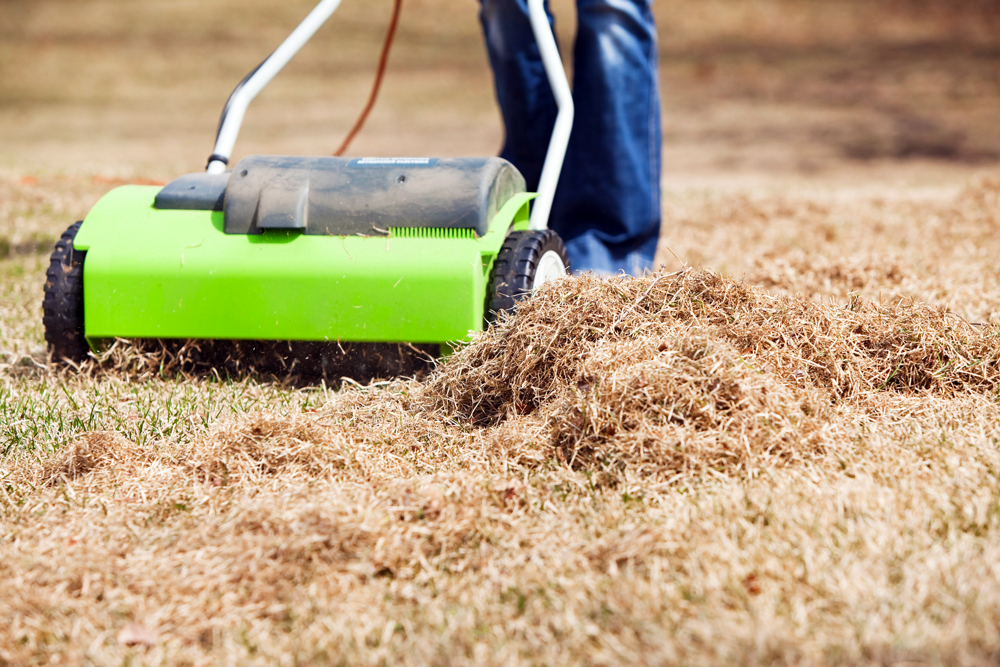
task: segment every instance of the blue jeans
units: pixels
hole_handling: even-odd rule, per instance
[[[576,109],[574,125],[549,224],[564,239],[573,270],[637,275],[652,267],[661,222],[660,197],[661,140],[656,35],[650,0],[577,0],[578,28],[574,52],[573,92]],[[537,187],[558,108],[547,80],[528,17],[526,0],[481,0],[480,15],[506,133],[502,157],[512,162],[525,176],[530,191]]]

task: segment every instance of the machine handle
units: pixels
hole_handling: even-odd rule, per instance
[[[534,35],[538,44],[543,64],[558,107],[558,113],[538,186],[538,195],[533,205],[530,221],[530,230],[546,230],[557,185],[564,161],[574,121],[575,109],[572,94],[558,50],[555,38],[544,7],[544,0],[528,0],[529,17]]]
[[[538,196],[534,203],[530,220],[530,229],[546,229],[556,188],[562,168],[573,124],[575,109],[571,91],[542,0],[528,0],[529,17],[547,76],[558,105],[558,113],[538,186]],[[241,82],[232,93],[222,113],[213,152],[207,167],[207,173],[221,173],[225,172],[249,104],[299,51],[340,6],[342,0],[322,0],[276,50]]]
[[[207,168],[208,173],[223,173],[234,148],[247,108],[253,100],[299,51],[338,8],[342,0],[321,0],[318,4],[280,46],[245,79],[238,85],[231,95],[222,114],[213,153],[209,160]]]

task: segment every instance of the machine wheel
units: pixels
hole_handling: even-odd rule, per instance
[[[43,304],[43,322],[46,340],[53,359],[59,361],[66,359],[77,363],[86,359],[90,350],[84,335],[83,264],[86,253],[73,249],[73,242],[82,222],[76,222],[63,233],[50,258],[50,265],[46,273]]]
[[[517,302],[548,281],[567,275],[569,271],[569,264],[564,244],[558,234],[551,230],[512,231],[507,236],[495,261],[487,302],[486,313],[487,323],[495,322],[500,312],[514,311]]]

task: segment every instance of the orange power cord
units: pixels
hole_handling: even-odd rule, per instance
[[[402,0],[394,0],[394,6],[393,13],[380,56],[376,76],[369,97],[365,106],[354,125],[340,146],[332,155],[336,156],[342,156],[361,130],[376,102],[384,76],[390,52],[397,28],[402,6]]]

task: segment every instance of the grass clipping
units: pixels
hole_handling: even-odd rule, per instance
[[[221,419],[188,441],[161,438],[141,447],[115,432],[91,432],[51,455],[24,454],[3,474],[0,617],[11,620],[0,638],[0,658],[9,663],[145,663],[562,664],[891,664],[903,660],[986,665],[998,655],[1000,529],[996,402],[1000,355],[996,325],[975,326],[919,303],[818,303],[777,296],[703,270],[636,279],[581,277],[554,282],[445,362],[426,379],[344,388],[319,408],[260,411]]]
[[[995,399],[1000,371],[1000,330],[994,325],[976,327],[941,310],[914,303],[879,304],[852,298],[847,304],[821,303],[773,295],[710,272],[690,270],[638,280],[582,278],[558,283],[523,305],[517,316],[486,332],[430,378],[425,392],[439,410],[475,425],[495,424],[529,414],[546,425],[548,447],[570,466],[611,473],[632,466],[638,473],[672,475],[701,471],[751,472],[755,461],[769,464],[823,456],[834,407],[845,403],[877,410],[888,395],[985,395]]]

